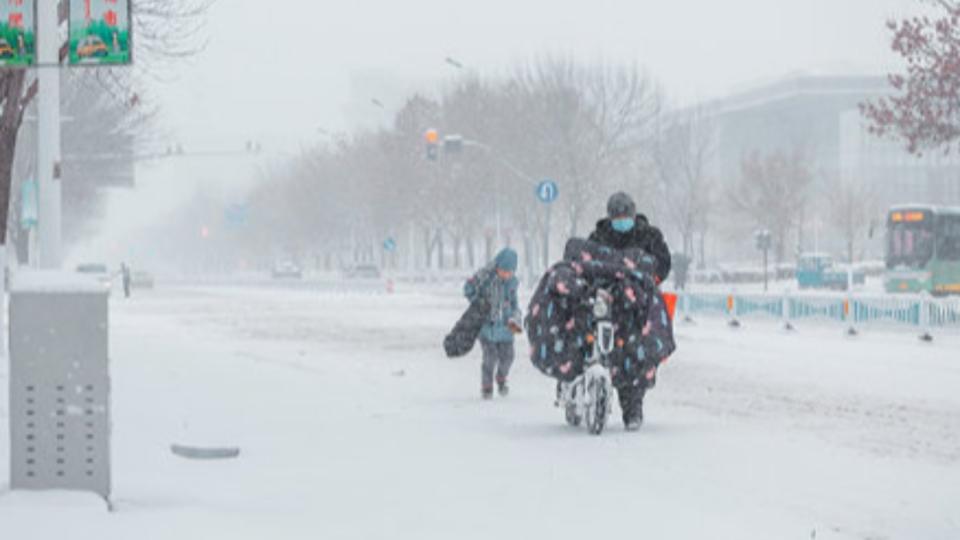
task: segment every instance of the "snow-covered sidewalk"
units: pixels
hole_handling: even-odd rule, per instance
[[[679,327],[680,353],[665,367],[645,409],[648,421],[640,433],[624,433],[617,418],[599,439],[565,426],[552,403],[553,382],[534,371],[520,342],[510,398],[480,401],[478,352],[458,362],[442,357],[441,338],[465,305],[452,294],[400,293],[393,296],[224,287],[164,290],[112,302],[115,513],[109,515],[95,497],[76,494],[7,492],[6,365],[0,371],[0,538],[192,539],[317,538],[576,538],[621,535],[656,538],[726,539],[845,538],[956,539],[960,532],[960,343],[949,337],[924,345],[911,335],[873,333],[849,340],[835,329],[808,329],[789,336],[764,325],[733,332],[718,321]],[[191,463],[169,453],[170,443],[240,445],[239,460]]]

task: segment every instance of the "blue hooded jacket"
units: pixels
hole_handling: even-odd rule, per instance
[[[515,272],[517,265],[517,255],[514,250],[507,248],[499,253],[493,262],[479,271],[464,284],[464,295],[472,302],[481,297],[486,298],[492,307],[490,318],[484,325],[481,331],[481,339],[493,342],[513,342],[514,335],[507,324],[511,322],[521,327],[521,313],[519,308],[517,296],[518,282],[515,277],[505,280],[501,279],[496,273],[497,269]]]

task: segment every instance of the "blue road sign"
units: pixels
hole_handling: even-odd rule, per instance
[[[558,186],[556,182],[552,180],[544,180],[537,186],[536,195],[541,202],[549,204],[553,202],[558,198],[559,192]]]
[[[384,250],[391,253],[395,251],[397,247],[396,241],[392,238],[387,238],[383,243]]]

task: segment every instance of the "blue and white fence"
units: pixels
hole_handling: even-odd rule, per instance
[[[868,327],[879,326],[920,329],[924,332],[939,329],[960,331],[960,298],[939,299],[917,295],[827,295],[679,293],[678,309],[682,316],[717,316],[735,320],[760,320],[781,321],[794,325],[812,321]]]

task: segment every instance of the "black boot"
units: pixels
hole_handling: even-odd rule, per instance
[[[500,396],[505,397],[509,395],[509,387],[507,381],[505,377],[497,377],[497,386],[498,392]]]
[[[627,431],[636,431],[640,429],[643,421],[643,411],[642,409],[645,390],[644,386],[627,386],[618,389],[618,395],[622,411],[622,415],[624,426]]]

